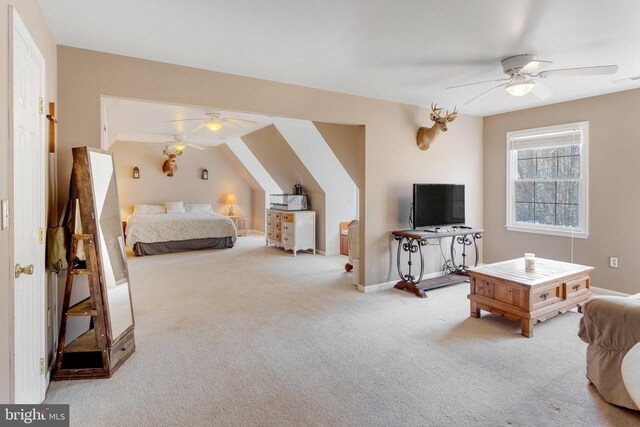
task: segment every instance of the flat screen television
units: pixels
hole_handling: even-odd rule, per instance
[[[465,223],[465,186],[454,184],[413,184],[413,208],[412,210],[413,228],[433,227],[447,225],[461,225]]]

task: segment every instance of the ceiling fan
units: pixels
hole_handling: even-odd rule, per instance
[[[197,144],[193,143],[186,143],[187,137],[186,135],[173,135],[173,141],[167,141],[161,143],[165,144],[165,149],[168,151],[182,152],[186,147],[190,147],[199,150],[203,150],[207,147]]]
[[[539,79],[558,77],[566,77],[613,74],[617,72],[619,66],[615,65],[594,66],[549,70],[543,71],[543,69],[552,64],[552,61],[541,60],[535,55],[525,54],[508,57],[502,60],[501,63],[503,71],[508,77],[447,87],[446,89],[451,89],[493,82],[505,82],[491,88],[483,92],[466,102],[465,105],[501,87],[505,87],[505,89],[510,95],[517,96],[522,96],[526,95],[536,88],[534,94],[543,99],[547,98],[552,95],[551,89],[542,83]]]
[[[258,123],[254,121],[231,117],[226,117],[220,112],[209,112],[205,111],[203,117],[174,120],[167,121],[164,123],[191,121],[202,121],[203,123],[194,130],[194,132],[205,126],[214,133],[219,130],[224,126],[236,129],[243,129],[243,125],[254,125]]]

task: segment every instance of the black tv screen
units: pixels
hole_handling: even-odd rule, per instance
[[[413,229],[417,228],[448,225],[465,224],[465,186],[453,184],[414,184],[413,189]]]

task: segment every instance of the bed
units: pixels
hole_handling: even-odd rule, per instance
[[[126,245],[133,248],[135,254],[140,256],[208,249],[232,248],[237,240],[237,231],[234,223],[231,218],[214,213],[209,205],[185,205],[181,213],[170,210],[166,213],[162,213],[162,206],[145,205],[136,205],[134,212],[127,220],[126,235]],[[203,208],[192,208],[198,206]]]

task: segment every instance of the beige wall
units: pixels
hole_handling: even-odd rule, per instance
[[[12,159],[8,119],[9,115],[9,88],[8,84],[9,66],[9,25],[9,6],[15,6],[17,10],[39,48],[45,59],[46,85],[46,101],[56,101],[56,46],[37,1],[33,0],[10,1],[2,0],[0,4],[0,77],[0,136],[0,168],[3,172],[0,181],[0,199],[12,199],[11,189],[13,172],[10,166]],[[0,282],[0,403],[7,403],[11,400],[12,376],[10,365],[10,352],[12,348],[9,344],[11,335],[13,306],[13,277],[11,273],[14,261],[10,249],[10,229],[0,231],[0,269],[3,273]],[[52,170],[55,166],[55,155],[50,155],[48,175],[54,175]],[[54,203],[52,199],[52,193],[48,192],[50,206]],[[55,297],[54,293],[49,293],[48,301],[52,301]],[[47,187],[49,190],[54,181],[49,180]],[[50,332],[48,338],[49,348],[51,344]],[[54,211],[48,208],[48,214]],[[51,289],[51,285],[47,285],[47,289]]]
[[[239,202],[234,208],[235,214],[247,216],[251,229],[253,214],[253,196],[251,187],[229,161],[226,147],[214,147],[198,150],[187,147],[181,156],[177,158],[178,170],[173,177],[165,176],[161,168],[166,158],[162,153],[163,145],[149,143],[117,141],[110,149],[114,155],[121,210],[124,219],[133,212],[133,204],[163,204],[167,201],[183,201],[187,203],[211,203],[215,212],[226,215],[229,206],[223,203],[225,195],[234,192]],[[135,165],[140,169],[141,179],[132,179],[132,170]],[[201,180],[201,170],[207,168],[209,175],[209,180]]]
[[[640,203],[638,160],[640,156],[640,138],[636,123],[640,98],[640,90],[633,90],[488,117],[484,121],[484,186],[485,262],[492,262],[521,256],[525,252],[534,252],[538,256],[569,261],[571,254],[571,238],[506,231],[504,226],[506,221],[506,177],[505,173],[506,155],[506,132],[517,130],[582,121],[589,121],[589,239],[574,239],[574,262],[594,266],[591,285],[625,293],[638,293],[640,288],[636,277],[632,274],[638,253],[639,238],[637,220]],[[608,256],[617,256],[620,260],[619,269],[608,267]]]
[[[58,46],[60,113],[59,137],[62,148],[58,164],[60,177],[68,177],[70,166],[70,147],[77,145],[100,146],[100,95],[127,97],[190,105],[199,105],[226,110],[252,112],[321,122],[365,125],[364,179],[360,186],[361,254],[361,284],[370,285],[397,279],[391,261],[396,247],[391,245],[390,232],[400,224],[399,206],[405,206],[413,182],[455,182],[467,184],[468,223],[482,226],[482,118],[461,115],[427,152],[418,151],[414,142],[417,127],[428,122],[427,109],[390,102],[215,72],[67,47]]]
[[[324,191],[282,135],[273,124],[263,128],[242,137],[242,140],[278,185],[285,193],[293,191],[293,185],[302,182],[304,192],[308,195],[312,210],[316,211],[316,248],[321,251],[326,251],[325,196]]]
[[[448,132],[440,135],[426,152],[420,151],[415,144],[415,128],[410,128],[396,134],[391,131],[384,131],[384,142],[377,151],[367,149],[366,173],[368,191],[377,193],[376,199],[383,199],[389,201],[380,208],[387,230],[408,228],[409,207],[412,200],[412,183],[449,183],[465,185],[465,205],[466,223],[475,227],[482,227],[483,223],[482,208],[483,204],[482,191],[483,186],[482,165],[483,160],[482,139],[482,118],[462,115],[448,126]],[[386,257],[379,257],[378,262],[383,264],[390,280],[398,280],[395,262],[396,244],[386,232],[374,242],[379,248],[378,253],[386,253]],[[438,246],[424,247],[426,269],[425,274],[440,271],[442,264],[442,257]],[[375,186],[370,186],[371,174],[381,174],[375,177]],[[480,253],[482,262],[482,240],[479,240]],[[421,122],[426,125],[426,112]],[[446,249],[450,241],[446,241],[443,245]],[[413,140],[408,144],[410,136]],[[393,248],[393,252],[389,251],[389,247]]]
[[[364,131],[364,126],[357,126],[328,123],[314,122],[315,126],[327,144],[331,149],[358,188],[364,177],[363,171],[361,171],[360,159],[364,157],[365,150]]]
[[[264,208],[266,205],[266,196],[265,191],[261,190],[259,191],[253,190],[253,230],[261,232],[266,234],[265,219],[265,212]]]

